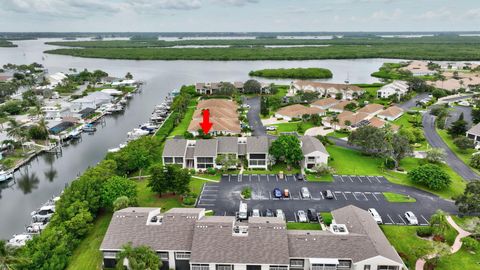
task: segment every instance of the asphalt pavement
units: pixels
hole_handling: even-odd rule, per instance
[[[247,118],[249,122],[250,127],[252,130],[252,135],[255,136],[262,136],[267,135],[266,130],[261,121],[260,116],[260,97],[256,96],[257,97],[248,97],[244,99],[244,103],[249,105],[250,106],[249,110],[247,114]]]

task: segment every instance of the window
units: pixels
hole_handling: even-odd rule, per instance
[[[303,268],[304,266],[304,260],[300,259],[291,259],[290,262],[290,267],[293,268]]]
[[[158,252],[158,257],[161,258],[159,259],[163,261],[167,261],[169,260],[169,256],[168,252]]]
[[[338,268],[345,268],[349,269],[351,266],[351,261],[347,260],[339,260]]]
[[[117,252],[113,251],[114,252],[110,251],[104,251],[103,254],[104,258],[116,258],[116,256]]]
[[[164,157],[164,163],[167,164],[173,163],[173,158],[171,157]]]
[[[369,265],[365,265],[364,268],[364,270],[371,270],[371,266]]]
[[[287,266],[271,265],[269,268],[269,270],[287,270],[288,268]]]
[[[191,270],[209,270],[209,265],[207,264],[192,264],[191,266]]]
[[[250,160],[249,163],[250,166],[264,166],[266,164],[265,160]]]
[[[190,252],[176,252],[175,255],[175,259],[178,260],[189,260],[190,258]]]
[[[233,265],[216,265],[216,270],[233,270]]]
[[[266,159],[266,154],[250,154],[249,157],[251,159]]]
[[[178,164],[183,164],[183,158],[181,157],[175,157],[175,163]]]
[[[308,157],[308,161],[310,162],[314,162],[315,161],[315,157]]]
[[[337,265],[331,264],[312,264],[312,265],[311,269],[314,270],[337,270]]]
[[[197,160],[197,162],[202,163],[213,163],[213,158],[211,157],[198,157]]]
[[[399,270],[399,268],[400,267],[396,266],[381,265],[377,267],[377,270]]]

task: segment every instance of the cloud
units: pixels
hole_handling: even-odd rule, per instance
[[[478,9],[472,9],[468,11],[467,11],[466,15],[470,18],[480,18],[480,8],[476,8]]]
[[[389,12],[382,10],[373,12],[371,16],[370,15],[371,19],[376,20],[395,20],[401,17],[403,13],[402,10],[398,9],[396,9],[391,12]]]
[[[444,7],[443,7],[435,10],[430,10],[426,11],[418,16],[416,17],[419,19],[424,19],[428,20],[437,19],[448,19],[452,18],[452,11]]]
[[[242,6],[244,6],[248,4],[257,3],[260,1],[258,0],[212,0],[212,2],[216,3],[220,3],[224,5]]]

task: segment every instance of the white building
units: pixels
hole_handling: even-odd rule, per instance
[[[86,108],[90,108],[95,109],[99,107],[100,105],[110,103],[113,99],[113,97],[109,94],[101,92],[92,92],[86,96],[82,98],[81,98],[71,101],[71,111],[74,112],[78,112]]]
[[[396,94],[397,94],[398,98],[400,98],[406,95],[409,90],[409,87],[406,81],[400,81],[398,80],[386,85],[385,85],[377,91],[377,97],[380,98],[388,98]]]
[[[51,74],[47,76],[47,79],[50,84],[51,87],[54,87],[62,83],[67,77],[64,73],[60,72],[56,72],[58,73]]]

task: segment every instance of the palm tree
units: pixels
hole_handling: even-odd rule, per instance
[[[12,138],[22,143],[22,150],[23,148],[23,142],[26,136],[25,131],[19,123],[14,119],[9,119],[9,126],[7,129],[7,135]]]
[[[25,258],[17,256],[16,251],[15,249],[7,245],[5,241],[1,240],[3,241],[0,241],[0,270],[13,270],[17,269],[17,265],[26,263],[28,260]]]

